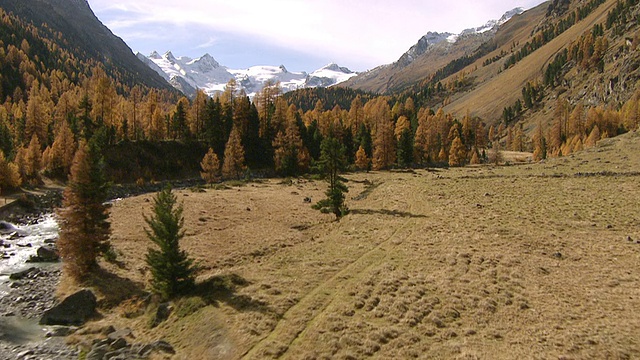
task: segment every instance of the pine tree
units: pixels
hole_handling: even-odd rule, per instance
[[[211,184],[220,180],[220,163],[217,154],[210,147],[208,151],[204,157],[200,165],[202,169],[201,178],[207,182],[207,184]]]
[[[413,154],[414,142],[412,133],[410,128],[405,128],[400,135],[398,142],[397,157],[398,166],[402,168],[410,167],[413,162]]]
[[[150,229],[144,229],[148,237],[159,249],[149,248],[145,259],[151,270],[152,276],[151,285],[154,291],[166,299],[189,292],[194,286],[196,269],[191,258],[189,259],[186,252],[180,249],[180,241],[184,236],[184,219],[182,215],[183,209],[182,205],[177,205],[177,199],[169,186],[156,195],[154,201],[153,216],[150,218],[143,216]]]
[[[181,98],[178,102],[174,113],[171,119],[171,127],[170,127],[174,140],[178,139],[182,140],[186,140],[190,135],[189,128],[187,122],[187,115],[186,110],[188,106],[188,100],[185,98]]]
[[[101,159],[94,147],[82,142],[74,157],[69,183],[64,193],[63,208],[59,211],[60,223],[60,233],[58,243],[59,250],[64,262],[64,270],[66,274],[77,280],[81,280],[97,267],[97,256],[109,248],[108,240],[110,233],[110,225],[108,221],[108,205],[106,205],[108,185],[104,177]]]
[[[225,177],[230,178],[240,179],[245,169],[244,160],[244,150],[241,143],[240,135],[238,129],[234,126],[227,142],[224,153],[224,160],[222,172]]]
[[[336,218],[339,219],[348,213],[348,209],[344,204],[345,197],[344,193],[348,192],[347,186],[343,183],[343,179],[339,176],[339,172],[344,170],[347,165],[345,150],[344,146],[336,139],[332,137],[329,137],[324,139],[321,145],[321,155],[317,165],[318,170],[324,175],[325,179],[330,185],[325,194],[328,197],[316,203],[313,207],[325,213],[331,212],[335,214]]]

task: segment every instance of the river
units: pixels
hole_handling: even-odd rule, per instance
[[[10,285],[9,275],[16,272],[27,269],[34,266],[48,268],[54,267],[58,268],[60,263],[27,263],[27,260],[32,256],[36,255],[37,249],[42,246],[47,246],[47,242],[56,241],[59,229],[54,214],[49,214],[40,218],[37,222],[27,225],[17,225],[5,223],[3,227],[10,230],[3,230],[0,238],[2,259],[0,261],[0,297],[6,296]]]
[[[60,263],[27,263],[28,259],[36,254],[39,247],[48,245],[57,239],[59,230],[54,214],[43,215],[34,223],[26,225],[17,225],[4,222],[0,222],[0,302],[3,306],[0,310],[0,359],[75,359],[76,351],[65,347],[63,338],[47,337],[47,333],[54,328],[37,324],[43,308],[51,305],[55,289],[60,268]],[[23,285],[18,286],[9,278],[10,274],[31,268],[32,266],[42,271],[37,272],[38,277],[18,281]]]

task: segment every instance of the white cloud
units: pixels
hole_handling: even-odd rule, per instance
[[[527,8],[542,2],[542,0],[518,0],[506,2],[502,0],[487,0],[483,1],[463,0],[445,2],[440,0],[388,0],[358,1],[340,0],[310,1],[288,0],[197,0],[179,2],[167,0],[152,1],[138,0],[88,0],[98,16],[108,27],[128,41],[126,34],[139,32],[136,29],[155,24],[169,24],[182,27],[196,26],[211,33],[204,36],[214,39],[219,32],[254,38],[280,48],[296,49],[301,52],[333,59],[347,66],[352,62],[371,67],[394,61],[428,31],[459,32],[465,28],[479,26],[488,20],[498,18],[506,11],[519,6]],[[204,48],[206,44],[192,44],[192,48]],[[155,36],[169,37],[173,34],[160,33]]]
[[[209,37],[209,40],[206,42],[196,46],[197,49],[204,49],[209,48],[218,43],[218,39],[214,37]]]

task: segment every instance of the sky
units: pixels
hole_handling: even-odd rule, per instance
[[[290,71],[312,71],[333,62],[356,71],[363,71],[395,61],[429,31],[459,33],[464,29],[482,26],[489,20],[498,19],[506,12],[517,7],[528,9],[540,4],[543,0],[343,0],[87,0],[96,15],[114,34],[123,39],[133,51],[148,55],[153,51],[161,53],[171,50],[176,57],[185,56],[196,58],[208,53],[221,64],[233,69],[242,69],[257,65],[284,65]]]

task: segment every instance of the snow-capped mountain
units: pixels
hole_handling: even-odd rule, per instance
[[[479,27],[465,29],[460,34],[429,32],[420,39],[394,63],[380,66],[368,71],[361,73],[345,82],[344,86],[362,90],[383,93],[402,90],[420,80],[432,75],[439,69],[445,66],[450,62],[463,56],[474,52],[479,46],[493,38],[500,27],[513,17],[524,12],[523,8],[516,8],[507,12],[498,20],[492,20]]]
[[[347,80],[357,74],[344,67],[332,63],[309,74],[305,72],[290,72],[283,66],[254,66],[247,69],[230,69],[219,64],[209,53],[195,60],[188,57],[176,57],[169,51],[163,55],[153,52],[148,57],[138,53],[138,58],[162,76],[175,87],[190,97],[195,94],[196,89],[202,89],[210,96],[223,91],[229,80],[236,79],[239,87],[251,97],[261,90],[267,81],[280,82],[281,89],[285,92],[308,87],[328,87]]]
[[[400,66],[406,66],[412,62],[421,55],[433,48],[437,45],[441,48],[448,48],[457,42],[460,38],[484,34],[489,32],[493,35],[497,32],[498,28],[509,20],[514,16],[524,12],[524,8],[516,8],[507,12],[498,20],[490,20],[485,25],[478,27],[466,29],[459,34],[447,33],[429,32],[425,35],[402,56],[396,63]]]
[[[498,28],[502,25],[508,21],[514,16],[518,15],[524,12],[524,8],[518,7],[505,13],[499,20],[490,20],[484,25],[480,27],[467,29],[462,32],[459,36],[474,34],[479,34],[484,33],[488,31],[497,32]]]

